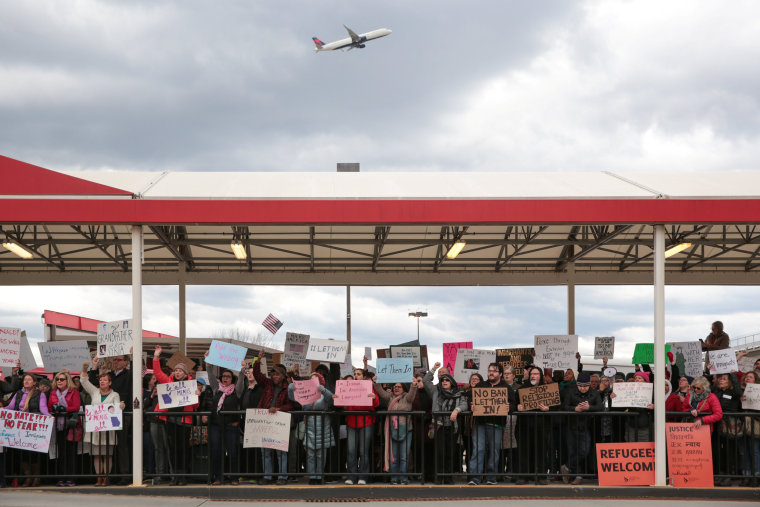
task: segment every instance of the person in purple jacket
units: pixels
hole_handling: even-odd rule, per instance
[[[30,373],[24,373],[22,383],[23,387],[16,393],[5,408],[7,410],[12,410],[40,414],[49,415],[48,405],[46,396],[38,387],[38,382],[36,376]],[[21,487],[38,486],[41,481],[39,476],[40,470],[40,453],[32,451],[15,450],[18,454],[22,473],[26,478]]]

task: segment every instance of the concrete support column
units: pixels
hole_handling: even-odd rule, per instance
[[[142,319],[142,273],[143,251],[143,231],[141,225],[133,225],[131,237],[132,273],[132,320],[134,329],[132,350],[133,354],[132,388],[133,400],[123,400],[127,406],[131,404],[133,408],[132,417],[132,446],[133,486],[142,486],[143,476],[142,472],[143,462],[143,428],[142,383],[141,369],[143,344],[142,335],[143,326]]]
[[[567,275],[568,273],[567,282],[567,334],[574,335],[575,333],[575,269],[574,262],[568,262],[567,267]]]
[[[654,382],[655,456],[655,486],[666,486],[667,479],[666,464],[666,417],[664,384],[665,376],[665,256],[665,226],[659,224],[654,226],[654,364]]]
[[[186,332],[186,263],[183,261],[179,263],[178,270],[178,282],[179,314],[179,351],[183,354],[187,355]]]

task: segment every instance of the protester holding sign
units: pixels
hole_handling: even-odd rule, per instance
[[[224,457],[224,449],[229,457],[230,467],[228,471],[232,476],[230,483],[234,486],[238,484],[237,474],[239,470],[238,449],[240,415],[221,415],[220,411],[228,412],[240,410],[240,403],[235,387],[237,379],[231,370],[214,366],[209,371],[209,383],[213,393],[208,429],[212,475],[214,479],[213,485],[221,485],[223,479],[222,474],[222,461]],[[206,351],[204,357],[208,357],[209,351]]]
[[[706,363],[710,363],[710,351],[722,350],[730,347],[730,338],[724,331],[724,324],[720,321],[712,322],[711,331],[704,340],[700,339],[702,351],[707,351],[708,353],[706,357]]]
[[[263,389],[261,385],[257,383],[253,373],[253,367],[251,363],[245,363],[243,369],[245,375],[241,374],[238,380],[236,388],[240,402],[241,410],[257,408],[263,394]],[[249,448],[244,448],[242,452],[243,456],[244,469],[248,473],[260,473],[263,469],[261,452],[261,448],[253,447]],[[245,419],[243,419],[243,427],[245,423]],[[251,480],[257,482],[257,479]]]
[[[744,418],[740,416],[727,414],[741,411],[741,400],[742,392],[735,371],[733,371],[729,374],[722,374],[717,376],[717,387],[712,390],[720,403],[723,415],[718,432],[713,432],[713,464],[717,475],[737,475],[739,462],[739,443],[744,434]],[[731,486],[731,480],[726,477],[716,483],[720,486]]]
[[[745,373],[742,379],[743,394],[741,398],[743,410],[749,414],[744,417],[744,423],[745,435],[740,445],[740,452],[742,459],[742,472],[745,476],[740,485],[757,487],[760,483],[760,407],[757,403],[760,399],[760,378],[757,371],[750,371]],[[748,408],[749,406],[758,408]]]
[[[91,443],[91,451],[95,472],[100,475],[97,480],[96,486],[104,486],[108,485],[107,476],[111,470],[113,449],[117,441],[116,430],[97,432],[85,432],[84,441]],[[85,362],[82,366],[82,374],[81,382],[84,389],[91,395],[92,405],[109,404],[120,405],[123,411],[124,405],[118,393],[112,389],[111,373],[104,370],[98,373],[98,387],[95,387],[84,373],[88,371],[91,366]],[[93,370],[97,369],[99,358],[95,357],[93,361]]]
[[[413,416],[389,416],[385,418],[384,433],[385,438],[384,461],[384,471],[390,471],[394,474],[391,478],[391,484],[408,484],[407,467],[411,450],[413,423]],[[394,382],[391,393],[386,392],[380,384],[374,383],[375,392],[379,398],[387,403],[389,412],[398,411],[411,411],[418,387],[416,383],[412,383],[410,388],[408,384]]]
[[[594,444],[589,428],[590,418],[582,416],[569,417],[568,430],[566,434],[568,450],[568,463],[561,466],[564,483],[570,482],[572,473],[586,473],[586,463],[588,454]],[[581,372],[578,377],[576,387],[567,394],[562,407],[564,411],[587,412],[595,412],[603,409],[599,392],[590,388],[590,375],[586,372]],[[572,481],[572,485],[581,485],[583,480],[578,474]]]
[[[81,399],[67,370],[63,370],[54,375],[55,388],[50,393],[48,404],[51,415],[56,415],[55,424],[58,464],[58,473],[63,476],[75,469],[75,460],[78,442],[82,440],[83,433],[82,426],[79,416],[79,412],[81,405]],[[74,482],[70,480],[59,480],[56,486],[75,486]]]
[[[547,469],[546,463],[547,427],[545,417],[539,416],[524,416],[518,418],[518,439],[520,472],[526,474],[536,474],[535,485],[546,485],[549,483],[542,477],[537,474],[544,474]],[[525,388],[544,384],[544,377],[542,369],[536,366],[528,368],[528,376],[523,385]],[[549,412],[549,407],[541,403],[532,412]],[[516,409],[520,412],[531,412],[525,409],[522,404],[518,404]],[[517,484],[526,484],[526,479],[522,477],[517,480]]]
[[[346,415],[347,435],[347,477],[345,484],[351,485],[355,483],[365,486],[370,470],[372,455],[372,438],[374,429],[375,415]],[[374,412],[379,405],[379,397],[374,392],[367,394],[372,400],[372,406],[345,406],[346,412],[367,411]],[[367,358],[364,357],[365,369],[355,368],[353,378],[357,381],[368,380],[366,366]],[[334,395],[333,400],[339,400],[338,396]]]
[[[321,483],[328,449],[336,445],[329,416],[324,414],[317,415],[307,415],[304,419],[305,432],[303,440],[303,444],[306,450],[306,470],[309,474],[309,484],[313,485]],[[311,374],[311,379],[316,379],[319,383],[317,390],[320,395],[318,399],[310,403],[302,404],[302,410],[310,411],[326,412],[332,405],[333,393],[325,388],[325,380],[322,374],[316,372]],[[293,383],[288,386],[288,397],[295,402],[296,385]],[[296,363],[293,368],[297,376],[301,367]]]
[[[38,383],[37,379],[33,374],[25,373],[22,379],[22,388],[14,395],[4,409],[40,414],[49,415],[47,400],[46,396],[38,388]],[[40,469],[40,457],[39,453],[27,451],[14,450],[19,459],[22,473],[26,478],[22,486],[26,487],[39,485],[41,481],[39,477],[32,479],[30,475],[39,475]]]

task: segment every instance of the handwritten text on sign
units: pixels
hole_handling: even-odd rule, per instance
[[[0,409],[0,446],[45,453],[48,452],[54,423],[54,417],[33,413]]]
[[[599,486],[646,486],[653,485],[655,481],[655,455],[654,442],[639,442],[637,443],[620,443],[596,444]]]
[[[38,346],[45,370],[51,372],[58,372],[65,368],[71,371],[78,371],[84,362],[90,363],[91,358],[89,348],[86,340],[74,340],[72,341],[50,342],[39,342]]]
[[[304,375],[310,374],[311,362],[305,358],[310,338],[310,335],[287,332],[282,359],[282,363],[289,369],[292,369],[295,364],[299,365],[300,374]]]
[[[85,414],[86,420],[85,431],[90,432],[96,432],[122,429],[122,411],[118,405],[110,404],[100,404],[96,405],[89,405],[85,406]]]
[[[421,351],[421,347],[415,346],[390,346],[390,356],[393,358],[413,358],[413,367],[418,368],[422,367]]]
[[[313,403],[320,399],[321,394],[318,390],[319,382],[316,378],[312,378],[304,381],[294,381],[294,395],[295,401],[302,405],[308,405]]]
[[[608,337],[595,337],[595,341],[594,356],[595,359],[601,359],[605,357],[611,360],[614,356],[614,352],[615,336],[610,336]]]
[[[442,343],[443,361],[443,366],[449,369],[450,373],[454,371],[456,362],[457,352],[460,348],[471,349],[473,348],[473,342],[451,342],[451,343]]]
[[[536,364],[544,368],[548,368],[565,370],[577,367],[577,361],[575,355],[578,350],[578,335],[536,335],[534,338],[534,345],[536,356]]]
[[[20,358],[21,334],[21,330],[17,328],[8,328],[0,327],[0,366],[15,367]]]
[[[508,415],[509,411],[508,396],[509,387],[475,387],[472,391],[472,408],[473,416],[486,416],[493,415],[495,416]]]
[[[520,389],[518,391],[520,403],[523,407],[523,410],[531,410],[538,409],[540,404],[548,407],[555,406],[559,406],[561,403],[559,391],[559,386],[556,382],[549,384],[543,384]]]
[[[412,358],[401,358],[397,359],[389,358],[377,358],[377,383],[393,383],[397,382],[404,383],[408,383],[412,381],[413,375]]]
[[[342,363],[345,359],[348,348],[348,341],[310,338],[306,358],[307,360],[324,361],[334,363]]]
[[[206,363],[215,365],[235,371],[241,371],[241,364],[249,350],[245,347],[213,339],[209,349],[209,354],[206,358]]]
[[[97,357],[101,358],[129,354],[133,343],[133,328],[131,319],[101,323],[97,327]]]
[[[700,342],[695,340],[688,342],[676,342],[670,343],[673,355],[681,376],[685,376],[697,377],[703,374],[703,354]]]
[[[277,412],[272,414],[266,409],[247,409],[245,416],[245,430],[243,448],[249,448],[254,447],[275,449],[287,452],[289,443],[291,414],[287,412]]]
[[[618,382],[613,385],[613,392],[615,396],[612,400],[612,407],[628,407],[645,408],[652,403],[653,387],[653,383],[635,382],[622,383]]]
[[[159,399],[159,407],[162,409],[193,405],[198,403],[198,396],[196,395],[197,383],[195,379],[184,381],[160,384],[157,385],[157,395]]]
[[[742,402],[742,408],[746,410],[746,409],[755,410],[760,410],[760,384],[751,384],[747,383],[743,395],[745,399]],[[760,424],[760,420],[758,422],[754,424]]]
[[[515,374],[520,376],[523,374],[523,370],[529,365],[533,363],[534,348],[512,348],[510,349],[496,349],[496,362],[501,364],[504,367],[511,366]]]
[[[730,348],[726,349],[710,351],[709,355],[710,373],[714,375],[717,374],[729,373],[733,371],[738,371],[738,366],[736,358],[736,354],[734,350]]]
[[[458,348],[454,372],[452,373],[457,383],[468,384],[470,377],[473,373],[479,373],[483,378],[487,378],[489,364],[496,361],[496,353],[494,350],[478,349],[470,349]]]
[[[336,383],[336,395],[334,398],[334,406],[373,406],[373,398],[369,396],[373,391],[371,380],[338,380]]]
[[[666,423],[666,435],[668,464],[671,482],[674,487],[699,487],[713,488],[714,484],[710,430],[708,425],[703,425],[696,429],[692,423]]]

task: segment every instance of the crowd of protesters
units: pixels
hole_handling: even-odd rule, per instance
[[[668,421],[710,426],[716,486],[729,486],[735,478],[743,486],[760,486],[760,412],[743,409],[744,389],[760,380],[760,359],[750,371],[693,378],[682,374],[670,353],[667,379],[655,379],[649,365],[637,365],[634,373],[609,376],[584,371],[579,353],[577,369],[548,373],[534,364],[517,373],[512,366],[492,362],[485,378],[474,372],[466,384],[458,384],[449,370],[437,363],[429,370],[418,372],[411,383],[378,384],[365,363],[345,379],[373,381],[369,405],[337,407],[336,382],[341,379],[339,364],[321,365],[304,378],[296,365],[290,372],[283,364],[274,364],[268,373],[261,370],[263,350],[252,362],[243,362],[240,373],[210,365],[205,382],[203,359],[194,369],[181,362],[169,368],[161,357],[162,348],[156,345],[151,370],[143,370],[143,472],[153,484],[183,485],[203,477],[214,485],[248,482],[283,485],[304,476],[311,485],[341,481],[349,485],[380,481],[403,485],[417,479],[451,485],[457,479],[472,485],[484,484],[561,481],[578,485],[595,475],[595,443],[653,441],[653,403],[645,408],[614,408],[615,382],[648,382],[665,391]],[[55,416],[53,436],[49,454],[5,448],[0,458],[0,487],[7,486],[3,473],[13,477],[13,485],[28,487],[43,483],[72,486],[76,476],[100,486],[131,483],[130,404],[134,369],[128,356],[112,357],[108,368],[97,358],[83,365],[80,376],[64,370],[53,375],[53,383],[15,367],[11,376],[0,384],[0,395],[5,409]],[[243,447],[244,411],[253,408],[293,413],[289,451]],[[85,404],[119,404],[124,412],[123,431],[84,432],[83,411]],[[157,384],[198,379],[198,404],[161,410],[157,401]],[[471,416],[474,387],[507,388],[508,415]],[[558,383],[561,405],[529,408],[519,402],[519,388]],[[296,402],[294,380],[317,379],[319,399],[302,406]],[[708,352],[729,346],[721,323],[715,323],[702,348]],[[200,457],[206,457],[207,474],[193,472]]]

